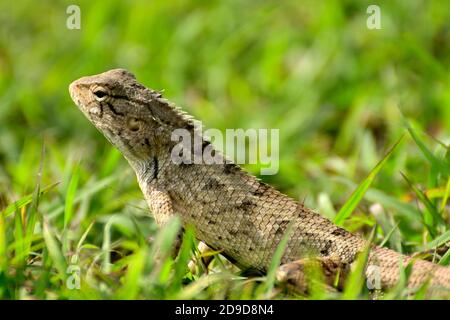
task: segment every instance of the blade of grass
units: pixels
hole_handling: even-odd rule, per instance
[[[402,136],[387,153],[384,157],[372,170],[369,174],[367,178],[361,183],[359,185],[339,211],[334,220],[335,224],[342,226],[345,220],[350,216],[357,206],[381,169],[402,140],[404,136]]]
[[[437,247],[441,246],[450,241],[450,230],[447,230],[447,231],[436,238],[432,241],[427,244],[427,249],[433,249]]]
[[[3,213],[0,213],[0,273],[1,277],[5,276],[7,272],[8,268],[8,261],[6,237],[6,224],[5,217]]]
[[[45,157],[45,142],[42,145],[40,162],[36,180],[36,184],[34,193],[30,205],[27,209],[26,218],[22,219],[25,227],[25,237],[24,250],[26,254],[30,252],[30,248],[32,244],[32,241],[38,219],[42,219],[42,217],[38,210],[40,202],[40,197],[41,182],[42,176]]]
[[[77,245],[77,251],[78,253],[87,236],[90,231],[95,223],[95,221],[92,221],[86,230],[80,238],[80,239]]]
[[[449,198],[450,192],[450,175],[447,180],[447,183],[444,195],[442,198],[441,206],[440,210],[441,214],[443,214],[445,213],[445,209],[447,202]]]
[[[449,176],[450,174],[450,166],[436,157],[425,145],[413,128],[409,122],[405,120],[405,125],[409,133],[425,157],[430,163],[430,164],[445,176]]]
[[[280,242],[277,247],[273,256],[266,276],[266,280],[263,285],[258,288],[257,296],[269,296],[271,291],[273,288],[275,283],[276,273],[277,269],[280,264],[282,257],[288,242],[293,232],[293,223],[291,222],[288,226]]]
[[[116,149],[114,148],[110,148],[108,153],[101,167],[100,177],[105,177],[110,176],[119,161],[121,157],[121,153]]]
[[[366,245],[364,250],[359,254],[355,264],[355,268],[350,274],[345,284],[345,288],[341,299],[349,300],[356,299],[362,291],[364,284],[366,280],[365,271],[369,256],[372,243],[376,233],[377,225],[372,230],[370,237]]]
[[[194,299],[199,297],[199,294],[203,292],[206,288],[220,282],[230,281],[234,279],[240,279],[236,277],[232,277],[228,274],[224,273],[218,273],[216,274],[211,274],[205,275],[201,277],[195,281],[186,286],[181,290],[174,295],[171,299],[180,300]]]
[[[10,216],[12,214],[16,211],[26,206],[32,202],[33,200],[34,193],[25,196],[20,199],[9,205],[3,210],[2,214],[6,217]],[[49,192],[50,191],[60,183],[58,182],[53,184],[52,184],[43,188],[39,191],[39,196],[41,196]]]
[[[66,229],[71,220],[73,215],[73,211],[74,201],[77,191],[78,184],[80,176],[79,166],[75,165],[73,169],[69,184],[67,189],[65,201],[64,220],[64,229]]]
[[[65,280],[66,276],[67,265],[63,255],[60,247],[47,221],[43,221],[43,234],[49,256],[53,262],[53,263],[59,274],[59,277],[63,280]]]
[[[379,246],[382,247],[387,243],[392,235],[398,227],[400,222],[398,221],[391,229],[382,241]]]
[[[112,216],[105,225],[103,231],[102,254],[103,252],[102,271],[107,274],[110,273],[111,269],[111,259],[110,255],[112,250],[111,245],[111,227],[114,221],[115,216]]]
[[[26,241],[24,233],[24,226],[22,220],[22,216],[21,214],[18,214],[14,215],[14,245],[15,255],[13,259],[13,263],[21,265],[25,264],[25,260],[28,254],[26,251],[25,245]]]
[[[108,177],[104,179],[90,183],[85,188],[81,189],[77,192],[75,197],[73,201],[73,205],[77,204],[82,200],[87,197],[89,197],[106,188],[111,185],[112,182],[118,179],[120,175],[116,175],[114,176]],[[49,213],[47,215],[48,219],[52,219],[60,214],[64,212],[65,207],[58,203],[50,208],[48,208]]]
[[[177,216],[172,217],[158,233],[156,237],[155,241],[151,247],[150,255],[150,259],[152,272],[151,276],[152,280],[156,283],[160,283],[160,272],[167,260],[170,256],[172,252],[174,244],[181,229],[181,219]],[[154,262],[158,260],[159,264]]]
[[[450,261],[450,249],[447,250],[447,251],[441,259],[440,258],[439,264],[445,266],[449,265]]]
[[[423,213],[423,220],[429,231],[433,237],[437,234],[436,226],[439,224],[445,226],[445,222],[434,205],[423,192],[416,187],[406,176],[405,174],[401,173],[401,174],[410,187],[414,192],[422,203],[424,204],[426,209]]]
[[[141,248],[130,257],[129,258],[129,262],[126,274],[122,280],[122,285],[116,294],[118,299],[125,300],[137,299],[140,289],[140,282],[141,276],[145,266],[146,258],[147,248]]]
[[[405,266],[403,262],[403,257],[399,256],[398,259],[399,279],[397,283],[391,290],[386,297],[386,299],[404,299],[408,295],[408,291],[410,291],[408,287],[408,281],[412,273],[412,269],[414,264],[415,259],[411,259]]]
[[[194,233],[194,229],[189,226],[185,230],[183,236],[183,240],[179,252],[178,257],[175,263],[174,267],[175,271],[172,283],[172,290],[175,292],[180,290],[182,285],[182,281],[186,271],[194,246],[194,240],[195,238]]]
[[[382,204],[386,208],[395,210],[397,214],[409,219],[416,220],[420,219],[422,215],[420,211],[414,206],[408,203],[405,203],[392,196],[391,196],[380,190],[374,188],[370,188],[366,193],[365,198],[372,202],[378,202]],[[342,177],[335,177],[331,179],[346,185],[349,188],[356,188],[356,184],[349,180]]]

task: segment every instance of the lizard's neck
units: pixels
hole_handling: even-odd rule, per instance
[[[168,127],[166,128],[159,128],[159,132],[149,135],[145,140],[151,143],[149,150],[144,157],[134,157],[132,153],[124,153],[125,157],[135,172],[140,185],[143,190],[152,185],[156,185],[159,183],[164,183],[169,179],[171,174],[177,174],[179,170],[179,164],[172,153],[176,145],[181,142],[172,140],[172,132],[176,129]],[[189,135],[192,137],[191,146],[193,145],[194,135],[198,134],[191,130]],[[194,151],[193,147],[192,147],[191,151],[192,155]],[[183,152],[183,157],[185,156]]]

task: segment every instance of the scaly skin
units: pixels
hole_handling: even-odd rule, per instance
[[[198,126],[189,116],[161,97],[161,94],[138,83],[132,74],[122,69],[114,69],[101,74],[82,78],[72,83],[69,90],[73,100],[92,123],[125,157],[136,173],[139,184],[157,223],[162,226],[173,214],[179,214],[184,224],[195,225],[197,238],[216,250],[222,250],[224,256],[241,268],[250,269],[263,273],[267,271],[274,252],[288,226],[292,224],[292,232],[281,261],[285,265],[280,267],[278,279],[302,287],[304,281],[303,266],[308,257],[313,257],[323,268],[328,279],[332,282],[338,270],[347,271],[358,255],[367,245],[365,240],[335,225],[325,218],[252,176],[214,150],[212,154],[224,160],[222,164],[175,164],[171,157],[171,151],[178,141],[171,141],[171,133],[178,128],[188,129],[193,135],[199,135]],[[377,266],[382,288],[393,287],[399,280],[399,261],[406,265],[411,259],[388,249],[371,246],[368,265]],[[450,289],[450,269],[424,261],[415,261],[408,285],[416,288],[429,278],[432,287]],[[367,268],[366,276],[372,279],[376,276],[374,268]],[[209,142],[203,138],[203,150],[213,150]]]

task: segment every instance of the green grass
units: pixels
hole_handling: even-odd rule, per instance
[[[169,253],[179,222],[175,221],[159,232],[139,190],[132,171],[125,161],[79,112],[68,96],[68,84],[76,78],[118,67],[128,68],[147,86],[164,91],[164,95],[204,122],[206,128],[280,128],[280,170],[277,175],[260,177],[266,182],[354,232],[372,241],[404,253],[424,252],[421,256],[442,265],[450,265],[449,237],[450,213],[448,202],[450,191],[450,37],[449,33],[450,7],[443,1],[394,1],[381,3],[382,30],[366,29],[366,9],[370,1],[237,1],[138,1],[134,3],[115,0],[105,3],[81,0],[82,30],[68,30],[65,26],[69,1],[42,1],[37,7],[33,1],[0,2],[0,271],[0,299],[224,299],[297,298],[273,287],[273,268],[267,277],[249,279],[220,255],[216,255],[208,272],[200,268],[191,274],[186,262],[195,254],[194,230],[187,229],[180,254],[175,260]],[[362,257],[347,290],[342,293],[329,293],[316,286],[308,299],[366,299],[371,296],[357,278],[364,261]],[[423,291],[407,297],[404,282],[383,298],[429,298]],[[246,167],[255,175],[259,172],[259,165]]]

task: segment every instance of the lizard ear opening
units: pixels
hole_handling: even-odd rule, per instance
[[[141,123],[138,118],[130,117],[132,118],[128,118],[127,123],[128,128],[132,131],[135,132],[139,131],[141,127]]]

